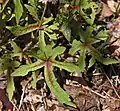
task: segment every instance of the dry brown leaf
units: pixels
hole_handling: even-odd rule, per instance
[[[116,12],[116,9],[118,5],[118,3],[113,0],[108,0],[107,3],[108,6],[112,12]]]
[[[113,15],[113,13],[110,9],[107,4],[103,3],[101,4],[103,4],[103,8],[101,14],[102,17],[111,17],[109,16]]]

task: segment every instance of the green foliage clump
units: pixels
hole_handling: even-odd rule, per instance
[[[3,50],[7,50],[1,55],[0,64],[0,68],[3,73],[7,70],[8,77],[7,90],[9,98],[12,99],[14,90],[15,92],[14,83],[14,77],[19,76],[25,76],[31,72],[33,79],[33,86],[36,87],[36,71],[44,67],[44,75],[46,83],[51,91],[60,102],[71,106],[76,107],[69,97],[68,93],[63,90],[57,82],[54,73],[55,68],[63,69],[69,72],[83,72],[87,69],[91,67],[98,62],[99,62],[105,65],[116,63],[118,62],[113,59],[109,58],[105,58],[101,53],[101,49],[103,49],[106,42],[108,36],[107,32],[103,26],[99,25],[99,26],[95,24],[95,18],[99,7],[96,3],[88,0],[72,0],[74,1],[69,0],[61,1],[60,4],[60,8],[58,13],[55,19],[46,4],[42,4],[36,0],[28,0],[28,4],[24,4],[22,0],[7,0],[1,4],[0,16],[0,22],[3,22],[4,27],[0,27],[0,31],[6,29],[11,36],[6,42],[12,47],[12,50],[8,50],[4,48]],[[30,42],[28,44],[24,41],[25,48],[23,48],[15,41],[20,39],[22,36],[23,40],[30,38]],[[75,63],[66,61],[65,55],[73,57],[77,55]],[[86,64],[86,57],[91,56],[88,66]],[[22,61],[19,59],[23,57],[27,62],[23,65]],[[3,48],[4,40],[0,41],[1,46]],[[76,9],[69,9],[73,6],[79,7]],[[66,49],[67,45],[69,45],[71,49]],[[47,13],[50,17],[45,16]],[[65,45],[63,41],[67,41]]]

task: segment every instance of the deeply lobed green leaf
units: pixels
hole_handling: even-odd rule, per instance
[[[39,60],[34,63],[26,65],[23,65],[21,66],[12,73],[11,76],[25,76],[29,73],[28,72],[37,70],[43,67],[44,66],[44,62],[40,60]]]

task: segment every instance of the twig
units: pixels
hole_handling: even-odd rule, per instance
[[[114,100],[119,100],[120,102],[120,99],[118,99],[109,95],[109,94],[104,91],[102,92],[104,93],[110,98]]]
[[[23,102],[25,91],[28,84],[32,79],[31,77],[27,82],[23,88],[23,91],[21,96],[20,103],[18,109],[20,110],[21,107]]]
[[[115,93],[120,100],[120,97],[115,88],[113,84],[107,75],[105,73],[105,75],[112,87]]]
[[[94,91],[90,88],[86,86],[84,86],[82,85],[83,88],[89,91],[90,91],[95,94],[102,98],[106,99],[108,97],[101,95],[101,94]]]

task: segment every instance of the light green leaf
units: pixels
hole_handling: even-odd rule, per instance
[[[71,31],[70,27],[66,24],[63,24],[61,28],[61,30],[63,34],[68,41],[70,41],[71,35]]]
[[[35,1],[36,0],[28,0],[28,4],[29,3],[31,4],[29,5],[36,6]]]
[[[21,17],[23,12],[23,8],[21,2],[21,0],[12,0],[14,1],[15,9],[15,16],[17,24],[19,24],[19,21]]]
[[[101,40],[106,40],[108,36],[108,34],[106,30],[102,30],[99,32],[98,33],[96,36],[96,38],[97,38]]]
[[[3,0],[2,3],[2,10],[0,10],[0,13],[2,13],[6,6],[9,1],[10,0]]]
[[[22,51],[21,49],[14,41],[10,41],[11,46],[13,47],[13,51],[14,53],[18,53]]]
[[[25,34],[29,33],[36,30],[39,30],[39,24],[37,23],[33,24],[30,24],[24,27],[20,26],[6,26],[6,28],[10,30],[15,36],[21,36]]]
[[[119,63],[117,60],[109,58],[103,58],[98,62],[100,62],[105,65],[114,64]]]
[[[85,2],[84,0],[81,0],[80,6],[81,8],[80,8],[80,13],[87,23],[91,25],[92,25],[95,19],[95,15],[96,15],[96,8],[98,8],[98,5],[95,2],[91,2],[87,0]],[[91,9],[92,12],[90,14],[87,12],[87,10],[90,10]],[[85,12],[86,11],[86,12]]]
[[[36,62],[31,64],[25,65],[23,65],[21,66],[12,73],[11,76],[25,76],[29,73],[28,72],[37,70],[43,67],[44,66],[44,62],[40,60]]]
[[[46,18],[44,17],[42,25],[44,25],[48,23],[53,20],[53,17]]]
[[[82,70],[80,68],[72,63],[64,62],[60,62],[53,60],[52,62],[53,66],[55,66],[68,71],[69,72],[80,72]]]
[[[12,100],[13,94],[15,90],[13,77],[9,76],[11,77],[8,77],[7,84],[7,91],[10,102]]]
[[[25,4],[25,6],[33,17],[37,18],[37,15],[36,8],[27,4]]]
[[[46,65],[44,69],[44,72],[45,80],[52,93],[53,93],[58,100],[60,102],[73,107],[75,107],[77,106],[73,103],[72,103],[70,98],[69,97],[68,93],[64,91],[56,81],[56,79],[52,70],[52,66],[49,64],[50,65]]]
[[[65,47],[59,46],[57,46],[57,47],[53,49],[52,56],[53,59],[57,58],[55,57],[61,54],[65,51]]]
[[[42,52],[44,52],[46,44],[45,42],[44,31],[42,30],[40,31],[39,32],[39,40],[38,44],[39,48]]]
[[[94,57],[92,57],[89,62],[89,64],[88,68],[92,67],[94,65],[95,61],[96,61]]]
[[[57,39],[56,35],[57,36],[54,32],[54,34],[50,34],[46,32],[45,32],[51,40],[56,40]]]
[[[52,30],[58,30],[59,28],[58,29],[58,24],[57,23],[52,25],[51,25],[48,27],[46,27]]]
[[[79,41],[75,40],[73,40],[72,47],[69,52],[69,54],[74,55],[79,49],[80,51],[80,47],[81,43]]]
[[[31,81],[32,87],[32,88],[36,89],[36,84],[37,80],[36,73],[34,72],[32,72],[32,76],[33,80]]]
[[[50,58],[52,55],[52,46],[51,45],[47,45],[45,48],[44,52],[47,58]]]
[[[86,50],[84,49],[80,51],[80,55],[78,60],[78,64],[81,72],[83,72],[85,68],[86,64],[85,63],[86,54]]]

